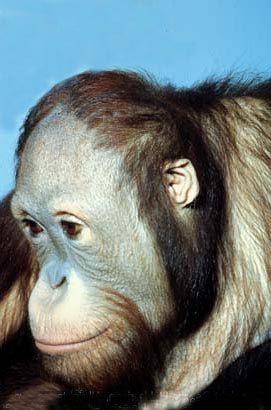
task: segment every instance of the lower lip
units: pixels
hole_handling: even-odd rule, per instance
[[[35,340],[35,343],[38,349],[44,353],[55,354],[70,352],[77,351],[89,348],[89,347],[93,346],[94,341],[95,341],[101,336],[105,334],[108,330],[109,329],[106,329],[91,338],[78,342],[67,343],[63,344],[53,344],[47,343],[44,341]]]

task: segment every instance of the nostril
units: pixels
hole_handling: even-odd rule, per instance
[[[60,282],[55,284],[54,287],[55,288],[61,287],[66,281],[66,277],[64,276],[60,281]]]
[[[56,275],[49,275],[49,280],[50,286],[52,289],[56,289],[59,288],[64,285],[67,280],[66,276],[64,275],[58,274],[54,274]]]

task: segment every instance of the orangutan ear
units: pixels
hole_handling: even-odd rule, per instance
[[[166,189],[170,199],[173,205],[180,206],[183,208],[192,203],[199,193],[199,184],[195,169],[192,163],[189,159],[180,159],[173,161],[168,161],[164,164],[163,171],[163,178]]]

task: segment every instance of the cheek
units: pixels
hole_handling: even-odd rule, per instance
[[[111,288],[128,297],[136,304],[153,332],[159,332],[161,328],[167,323],[172,320],[175,314],[175,304],[170,283],[158,250],[153,238],[143,222],[138,224],[131,232],[131,223],[129,226],[129,231],[124,235],[122,232],[122,238],[117,238],[107,242],[105,246],[101,249],[101,258],[105,262],[105,268],[100,275]]]
[[[175,312],[175,304],[170,285],[166,273],[161,266],[157,256],[153,252],[153,248],[150,247],[140,251],[134,250],[121,259],[118,259],[118,265],[112,264],[114,273],[111,280],[111,288],[128,297],[136,304],[139,310],[154,333],[160,331],[163,326],[174,318]]]

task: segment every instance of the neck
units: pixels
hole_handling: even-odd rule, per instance
[[[247,261],[248,249],[235,247],[236,251],[235,258],[235,269],[229,269],[230,262],[220,263],[220,288],[218,298],[214,308],[208,319],[199,330],[185,339],[179,341],[167,355],[163,373],[156,380],[158,394],[156,399],[149,404],[143,406],[144,410],[165,410],[169,408],[176,409],[186,405],[192,397],[206,387],[231,363],[244,352],[262,343],[269,338],[270,330],[271,311],[268,307],[271,295],[271,288],[268,273],[268,261],[264,265],[261,253],[256,251],[254,243],[253,260]],[[246,238],[246,245],[250,246]],[[219,260],[225,260],[225,256]]]

